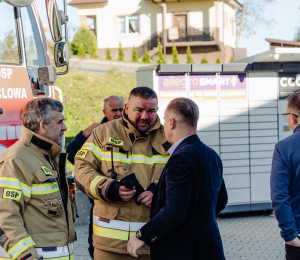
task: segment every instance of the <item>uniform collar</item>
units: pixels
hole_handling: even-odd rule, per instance
[[[125,114],[125,110],[123,110],[122,115],[122,119],[123,125],[124,125],[127,130],[128,128],[129,134],[133,134],[138,137],[143,137],[147,138],[148,134],[152,131],[154,131],[162,127],[159,116],[157,114],[157,119],[155,125],[146,133],[141,133],[132,125],[128,119],[127,115]]]
[[[295,129],[293,133],[300,132],[300,123]]]
[[[108,121],[107,117],[104,117],[100,123],[101,124],[107,123]]]
[[[40,135],[34,132],[23,126],[22,125],[21,132],[21,136],[20,140],[27,146],[31,145],[29,144],[31,143],[38,147],[43,153],[44,154],[50,155],[51,159],[56,157],[60,154],[61,150],[61,146],[51,140]]]

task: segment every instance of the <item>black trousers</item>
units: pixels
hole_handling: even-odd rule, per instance
[[[286,260],[299,260],[300,258],[300,247],[297,247],[285,244],[287,245],[285,245],[286,255]]]
[[[91,205],[90,215],[89,230],[89,236],[88,238],[89,248],[88,248],[91,258],[94,259],[94,255],[93,238],[93,212],[94,204],[94,200],[90,199],[89,199],[91,203],[92,207]]]

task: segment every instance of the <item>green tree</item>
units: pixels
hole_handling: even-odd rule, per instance
[[[218,64],[222,63],[221,62],[219,58],[217,58],[216,63]]]
[[[97,43],[96,36],[93,31],[84,28],[80,28],[76,34],[72,43],[71,44],[71,48],[74,53],[77,53],[79,50],[79,46],[81,42],[84,46],[85,52],[90,54],[92,55],[93,48],[95,48],[92,46],[97,46]]]
[[[97,51],[97,46],[96,41],[93,41],[91,51],[91,57],[94,58],[98,58]]]
[[[233,55],[230,60],[230,62],[233,62],[234,60]]]
[[[166,63],[162,49],[160,40],[159,39],[158,37],[158,44],[157,49],[158,47],[158,52],[157,57],[158,55],[158,64],[164,64]]]
[[[85,44],[81,43],[80,42],[77,54],[77,56],[81,58],[85,58],[86,54],[85,50],[84,45]]]
[[[143,56],[143,63],[150,63],[151,61],[150,62],[150,57],[147,47]]]
[[[138,62],[138,53],[136,48],[134,45],[132,52],[132,61],[134,62]]]
[[[119,47],[118,58],[119,61],[123,61],[124,59],[124,53],[123,49],[121,45],[121,43],[119,43]]]
[[[178,54],[177,47],[175,45],[174,40],[171,42],[173,42],[172,51],[173,60],[173,64],[178,64],[179,62],[178,58]]]
[[[187,46],[187,52],[186,50],[187,56],[187,63],[193,63],[192,54],[190,46]]]
[[[12,30],[8,32],[5,39],[6,40],[6,44],[9,49],[13,49],[15,48],[14,46],[15,38],[16,38],[13,32],[13,30]]]
[[[206,58],[203,58],[201,62],[203,64],[207,64],[208,62]]]
[[[107,47],[106,52],[106,60],[112,60],[112,59],[109,47]]]

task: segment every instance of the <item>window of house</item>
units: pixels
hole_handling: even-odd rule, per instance
[[[119,30],[118,28],[120,34],[139,34],[139,16],[127,16],[123,17],[118,17],[119,25]]]

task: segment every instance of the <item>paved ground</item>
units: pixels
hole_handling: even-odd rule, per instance
[[[222,238],[225,255],[227,260],[243,259],[244,260],[249,259],[253,260],[257,259],[262,260],[285,259],[284,255],[284,243],[280,236],[275,215],[265,214],[266,215],[260,214],[251,215],[236,215],[224,216],[219,219],[218,222]],[[88,236],[88,225],[83,226],[77,226],[76,228],[78,240],[75,244],[75,260],[90,260],[87,248],[88,248],[87,238]]]

